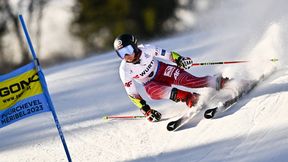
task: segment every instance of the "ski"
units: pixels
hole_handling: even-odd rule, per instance
[[[205,105],[201,105],[201,106],[194,107],[194,110],[196,107],[196,111],[191,111],[189,108],[188,112],[185,113],[180,117],[176,120],[172,121],[167,124],[167,130],[170,131],[175,131],[177,130],[187,123],[191,120],[202,110],[206,107]]]
[[[203,110],[205,110],[204,113],[204,118],[209,119],[213,118],[217,113],[224,112],[230,108],[230,107],[241,99],[246,95],[252,91],[260,82],[262,82],[270,76],[276,69],[275,69],[266,75],[263,74],[258,80],[251,83],[245,88],[239,92],[237,96],[233,98],[227,100],[223,102],[219,102],[217,106],[212,108],[207,109],[209,104],[208,104],[212,98],[213,98],[218,94],[216,94],[208,101],[200,106],[195,107],[197,111],[193,111],[189,110],[176,120],[172,121],[167,124],[167,130],[170,131],[175,131],[177,130],[190,121],[198,114]]]
[[[241,91],[239,93],[236,97],[230,99],[223,102],[219,102],[217,106],[216,107],[207,109],[204,113],[204,118],[209,119],[211,119],[217,115],[218,113],[227,111],[230,107],[236,103],[246,95],[250,93],[254,88],[270,76],[275,70],[271,70],[273,71],[267,75],[265,75],[263,74],[258,80],[251,83],[248,87]]]
[[[193,107],[186,112],[176,120],[172,121],[167,124],[167,130],[170,131],[175,131],[177,130],[193,119],[193,118],[203,110],[205,110],[208,106],[209,101],[215,97],[217,94],[217,93],[210,97],[210,100],[208,101],[206,101],[200,105]]]

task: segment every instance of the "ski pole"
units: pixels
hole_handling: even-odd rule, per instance
[[[130,115],[132,116],[104,116],[103,118],[104,120],[115,119],[141,119],[146,117],[144,116],[136,116]]]
[[[243,63],[252,62],[250,61],[225,61],[221,62],[207,62],[197,63],[193,63],[192,66],[201,66],[212,65],[227,64],[232,64]],[[268,60],[272,62],[276,62],[279,60],[277,59],[273,58],[275,59],[270,59]]]

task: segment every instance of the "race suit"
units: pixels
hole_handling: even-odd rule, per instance
[[[136,88],[134,81],[144,85],[146,91],[149,97],[156,100],[165,99],[169,99],[173,87],[170,86],[174,85],[178,85],[187,87],[192,88],[211,87],[215,86],[216,82],[215,78],[211,76],[199,77],[194,76],[182,69],[176,66],[175,61],[170,51],[163,49],[150,45],[141,45],[138,47],[141,51],[140,61],[136,63],[129,63],[124,60],[122,60],[119,70],[121,79],[124,85],[126,91],[132,101],[141,109],[141,105],[137,104],[133,99],[142,99]],[[169,61],[175,64],[175,65],[171,65],[163,62]],[[163,61],[159,61],[162,59]]]

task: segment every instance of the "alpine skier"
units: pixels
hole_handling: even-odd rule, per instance
[[[183,87],[194,88],[211,87],[218,90],[223,87],[228,78],[224,78],[220,75],[211,76],[197,77],[185,71],[185,69],[189,69],[193,63],[192,59],[188,57],[184,57],[174,51],[170,51],[151,45],[141,45],[137,46],[137,40],[133,35],[127,34],[122,34],[115,39],[114,44],[114,48],[117,54],[122,60],[119,70],[121,80],[130,99],[136,105],[149,121],[156,122],[161,119],[161,113],[151,108],[150,107],[137,91],[134,81],[144,85],[146,92],[150,98],[156,100],[165,99],[169,99],[176,102],[185,102],[189,108],[197,104],[199,98],[199,94],[185,91],[178,88],[172,87],[172,85],[185,86]],[[161,61],[157,58],[169,61],[173,64],[168,64]]]

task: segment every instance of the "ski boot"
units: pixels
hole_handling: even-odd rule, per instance
[[[215,89],[218,91],[223,88],[228,81],[229,81],[231,80],[227,77],[224,78],[221,74],[217,76],[216,79],[216,85]]]
[[[180,102],[185,102],[188,107],[190,108],[196,105],[199,99],[200,94],[196,93],[193,93],[180,90],[176,88],[173,88],[171,92],[170,99],[176,102],[182,101]]]

